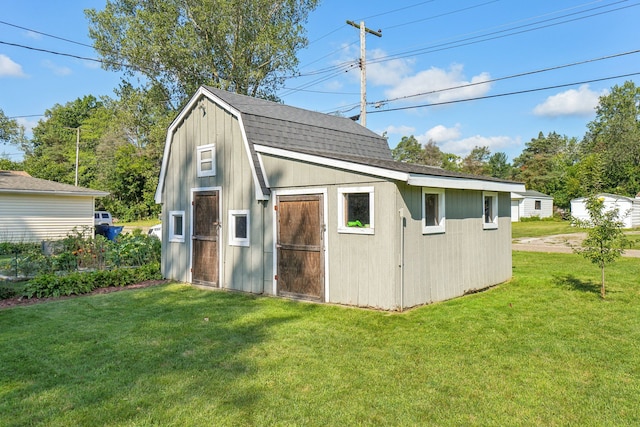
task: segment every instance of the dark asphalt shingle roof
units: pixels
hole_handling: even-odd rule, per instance
[[[37,178],[35,178],[24,172],[20,171],[0,171],[0,192],[48,193],[55,194],[97,196],[107,196],[109,193],[97,190],[94,190]]]
[[[431,176],[460,178],[496,182],[513,183],[513,181],[449,171],[440,168],[399,162],[394,160],[386,139],[348,118],[329,115],[234,93],[205,86],[203,88],[239,112],[241,116],[258,180],[264,194],[269,194],[270,190],[266,185],[254,145],[259,145],[359,164],[373,166],[392,171]]]
[[[533,190],[526,190],[528,191],[521,192],[517,192],[515,193],[525,197],[529,197],[548,198],[552,198],[552,197],[546,194]]]
[[[299,149],[331,154],[358,155],[371,158],[392,160],[392,156],[386,139],[380,136],[350,119],[316,112],[234,93],[210,87],[204,87],[210,92],[240,112],[242,116],[246,134],[250,144],[256,144],[285,149]]]

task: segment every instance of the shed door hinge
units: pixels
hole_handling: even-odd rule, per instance
[[[278,205],[274,205],[274,211],[278,211]]]
[[[276,275],[278,274],[274,275],[274,278],[277,282],[278,278],[278,275]]]

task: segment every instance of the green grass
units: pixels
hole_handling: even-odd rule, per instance
[[[576,227],[572,227],[569,221],[557,220],[542,220],[538,221],[534,221],[512,222],[512,238],[535,237],[541,237],[551,235],[575,233],[584,231]]]
[[[127,222],[119,222],[113,225],[132,227],[132,228],[137,227],[150,227],[154,225],[158,224],[161,222],[157,219],[145,219],[147,220],[142,220]]]
[[[184,425],[188,426],[297,425],[326,426],[365,425],[472,425],[609,426],[640,425],[640,283],[637,259],[623,259],[608,268],[608,300],[598,298],[599,271],[577,255],[514,252],[514,280],[490,290],[398,314],[220,292],[209,292],[177,284],[0,310],[0,426],[40,425],[45,426],[93,425],[116,426]]]

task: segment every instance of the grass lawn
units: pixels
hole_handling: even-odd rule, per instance
[[[399,314],[314,304],[222,292],[209,292],[178,284],[66,300],[0,310],[0,425],[87,426],[215,425],[220,426],[265,425],[474,425],[599,426],[640,425],[640,283],[637,259],[623,259],[608,268],[608,300],[598,298],[599,270],[576,255],[514,252],[514,280],[490,290]]]
[[[533,237],[541,237],[550,235],[565,234],[583,232],[584,230],[571,226],[569,221],[557,220],[542,221],[535,221],[513,222],[512,225],[512,238]]]

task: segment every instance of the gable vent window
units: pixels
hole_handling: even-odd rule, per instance
[[[423,218],[422,222],[423,230],[423,234],[445,233],[445,190],[443,189],[424,188],[423,191],[422,203],[423,209]]]
[[[216,176],[215,148],[215,144],[206,145],[197,147],[197,176],[201,177]]]
[[[338,189],[338,213],[339,217],[338,222],[338,232],[344,233],[363,234],[374,234],[374,187],[355,187],[353,188],[344,188]]]

